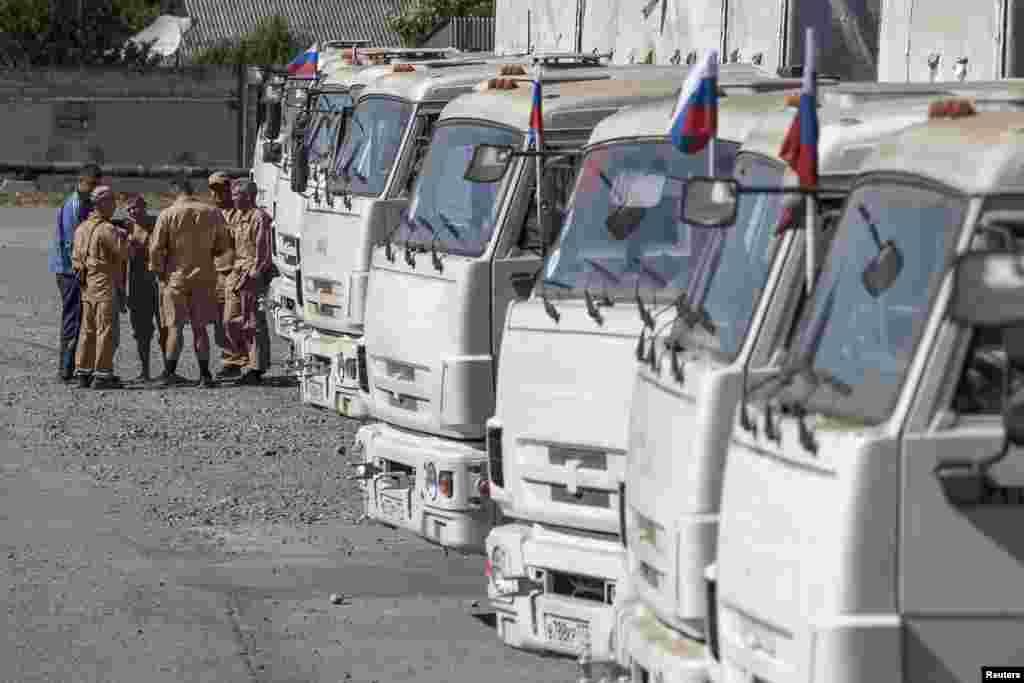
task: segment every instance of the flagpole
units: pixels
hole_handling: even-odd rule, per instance
[[[543,147],[543,112],[542,105],[539,105],[541,119],[536,132],[534,151],[538,153],[535,157],[535,199],[539,232],[541,237],[541,250],[542,264],[546,261],[548,242],[547,228],[542,209],[543,205],[542,179],[543,175],[543,159],[539,154]],[[542,64],[538,59],[534,75],[537,82],[537,88],[541,88],[542,76]],[[541,90],[541,101],[544,94]]]
[[[814,195],[808,194],[806,198],[805,216],[806,226],[805,232],[807,292],[812,293],[815,281],[817,241],[816,237],[816,200]],[[813,28],[808,27],[806,31],[804,68],[810,72],[803,75],[809,91],[816,94],[811,103],[811,107],[817,107],[816,88],[816,76],[814,32]],[[817,164],[815,164],[815,176],[817,176]],[[815,158],[817,155],[817,150],[815,150]],[[817,139],[814,143],[817,147]],[[814,117],[818,116],[815,111]]]

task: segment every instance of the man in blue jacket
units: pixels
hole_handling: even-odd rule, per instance
[[[85,164],[79,174],[77,190],[68,197],[58,211],[55,232],[49,248],[49,271],[56,274],[57,287],[60,294],[62,311],[59,377],[66,382],[72,381],[75,373],[75,358],[81,318],[81,297],[80,284],[72,269],[71,256],[74,233],[79,224],[88,216],[92,208],[90,193],[98,186],[101,174],[100,168],[94,164]]]

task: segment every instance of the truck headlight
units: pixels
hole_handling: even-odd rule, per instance
[[[438,494],[438,477],[436,467],[433,463],[427,463],[424,468],[424,486],[431,499],[436,499]]]

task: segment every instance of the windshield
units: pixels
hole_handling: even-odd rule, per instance
[[[379,196],[382,192],[398,153],[403,135],[412,115],[413,104],[390,98],[368,98],[358,103],[353,112],[335,162],[334,172],[349,183],[348,188],[353,194]]]
[[[789,360],[807,360],[819,377],[836,379],[853,389],[847,396],[830,388],[828,383],[797,382],[786,393],[798,400],[811,395],[807,405],[816,412],[872,423],[882,422],[892,410],[919,337],[927,319],[930,301],[938,288],[966,211],[966,201],[934,189],[891,182],[863,185],[851,193],[813,295],[802,310]],[[875,225],[880,243],[892,242],[898,248],[904,263],[891,287],[874,298],[862,279],[869,263],[881,253],[871,227]]]
[[[750,194],[739,195],[736,219],[733,226],[724,230],[712,230],[709,250],[704,264],[690,289],[690,303],[705,310],[717,329],[713,335],[702,329],[695,330],[693,342],[724,356],[728,363],[738,353],[768,277],[772,261],[780,239],[775,239],[775,232],[782,213],[783,194]],[[766,187],[781,186],[785,168],[782,163],[755,154],[741,154],[737,157],[735,176],[742,185]]]
[[[352,98],[346,93],[326,93],[318,96],[313,107],[311,123],[305,134],[305,144],[308,151],[309,162],[321,162],[329,159],[334,148],[338,134],[342,129],[346,113],[352,106]]]
[[[477,183],[466,180],[464,176],[475,146],[480,144],[507,145],[518,149],[522,140],[521,134],[513,130],[478,124],[461,124],[441,125],[436,130],[414,190],[408,214],[396,231],[395,241],[429,248],[432,243],[441,251],[464,256],[479,256],[484,252],[493,232],[500,204],[497,200],[501,183]]]
[[[708,170],[706,150],[696,155],[685,155],[667,141],[631,141],[591,149],[584,158],[558,243],[551,253],[545,271],[545,283],[569,290],[582,290],[596,287],[610,294],[629,296],[638,286],[642,295],[649,296],[655,291],[664,290],[677,295],[687,287],[690,275],[706,245],[717,231],[695,230],[682,221],[681,200],[685,180],[692,175],[705,175]],[[716,142],[716,174],[731,175],[738,145],[720,140]]]

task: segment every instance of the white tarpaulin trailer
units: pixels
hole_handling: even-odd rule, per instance
[[[881,26],[878,79],[884,81],[957,81],[963,71],[965,80],[985,80],[1019,76],[1024,72],[1024,55],[1015,40],[1015,34],[1024,21],[1024,7],[1015,0],[992,0],[971,4],[966,8],[947,1],[929,0],[886,0],[884,21]]]
[[[614,63],[642,62],[649,59],[660,64],[670,63],[674,57],[685,62],[690,54],[716,47],[728,61],[754,62],[771,71],[803,62],[803,28],[814,26],[819,37],[819,72],[851,80],[875,80],[878,68],[880,12],[879,0],[496,0],[496,51],[521,51],[533,46],[540,50],[613,51]],[[891,0],[905,4],[915,0]]]

